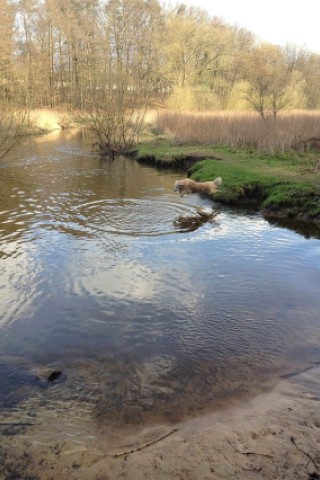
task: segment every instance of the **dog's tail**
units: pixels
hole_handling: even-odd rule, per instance
[[[220,186],[222,183],[222,179],[221,177],[217,177],[213,182],[214,185],[216,186]]]

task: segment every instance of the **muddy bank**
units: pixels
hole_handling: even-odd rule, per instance
[[[210,154],[204,154],[196,152],[185,155],[170,156],[166,158],[160,157],[156,155],[150,154],[140,154],[138,150],[134,157],[139,163],[152,166],[161,169],[165,169],[167,168],[181,170],[182,172],[186,172],[194,165],[198,162],[207,159],[213,159],[220,160],[222,159],[218,156]]]
[[[267,220],[274,221],[278,221],[280,225],[282,224],[289,227],[292,225],[293,229],[298,226],[302,224],[310,225],[314,227],[319,233],[320,225],[320,216],[312,217],[306,213],[301,213],[293,215],[285,210],[281,211],[282,210],[260,209],[261,213]]]
[[[77,479],[96,480],[126,478],[133,480],[148,478],[163,480],[170,478],[197,479],[256,479],[272,480],[276,478],[293,479],[320,479],[320,367],[318,366],[299,375],[280,382],[272,392],[262,394],[245,403],[220,410],[212,414],[174,425],[164,424],[152,427],[145,426],[135,430],[124,427],[116,432],[112,430],[105,424],[93,422],[87,405],[73,412],[70,405],[56,405],[57,410],[39,409],[37,416],[26,424],[13,413],[11,418],[7,417],[1,421],[0,480],[17,478],[32,479]]]

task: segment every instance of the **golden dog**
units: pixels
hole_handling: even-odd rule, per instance
[[[201,193],[204,194],[214,194],[222,183],[221,177],[217,177],[214,181],[198,182],[188,178],[180,180],[175,181],[174,187],[174,191],[178,191],[182,197],[185,194]]]

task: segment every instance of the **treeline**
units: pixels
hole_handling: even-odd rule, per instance
[[[229,25],[197,8],[189,8],[182,4],[170,9],[165,8],[156,0],[50,0],[0,0],[0,98],[4,103],[30,108],[49,106],[85,111],[93,107],[101,107],[112,98],[121,110],[121,104],[137,108],[159,104],[186,110],[230,109],[239,110],[253,108],[264,118],[271,115],[275,116],[282,109],[297,108],[320,109],[320,55],[295,46],[279,47],[269,44],[259,44],[252,33],[244,29]]]

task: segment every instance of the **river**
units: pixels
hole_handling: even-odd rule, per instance
[[[174,422],[268,388],[281,378],[320,363],[320,240],[311,232],[300,233],[268,222],[256,212],[238,211],[215,204],[211,200],[194,195],[181,197],[173,191],[173,182],[184,174],[141,165],[132,159],[118,158],[113,161],[101,158],[92,151],[90,139],[77,131],[51,133],[32,140],[10,154],[0,169],[0,405],[2,412],[30,408],[36,415],[36,409],[56,405],[88,405],[90,415],[114,425],[167,421]],[[47,378],[51,371],[63,372],[50,385]],[[209,215],[209,221],[198,225],[199,211]],[[212,208],[218,215],[210,217]]]

